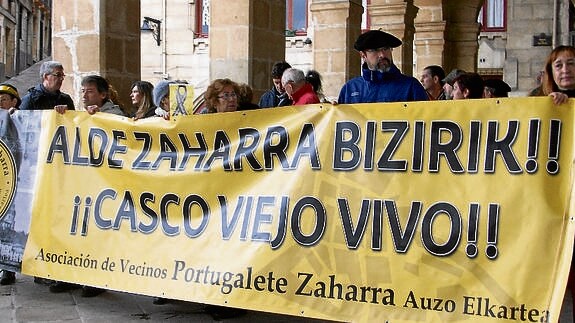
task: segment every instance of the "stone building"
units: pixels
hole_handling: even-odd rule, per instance
[[[127,0],[123,1],[99,0],[53,0],[53,56],[64,63],[68,76],[63,88],[78,99],[79,81],[84,74],[96,72],[109,78],[121,93],[129,94],[129,85],[135,79],[145,79],[154,82],[162,78],[187,80],[202,90],[213,78],[226,77],[252,85],[257,96],[270,87],[269,73],[274,62],[282,59],[293,60],[297,67],[312,66],[323,75],[326,95],[336,96],[343,82],[360,73],[360,57],[353,49],[353,43],[362,30],[382,28],[402,39],[404,45],[394,50],[394,61],[404,73],[418,77],[423,67],[433,64],[441,65],[448,71],[455,67],[478,72],[491,77],[501,77],[511,85],[516,95],[524,94],[535,85],[535,79],[552,46],[571,43],[573,0],[486,0],[491,7],[486,10],[496,16],[503,10],[503,28],[487,30],[477,21],[485,0],[463,0],[455,1],[433,0],[213,0]],[[141,30],[145,16],[148,23],[147,32]],[[303,8],[304,18],[298,18]]]
[[[276,14],[275,17],[286,17],[285,38],[285,59],[295,67],[305,70],[312,68],[318,69],[324,78],[330,74],[330,68],[322,70],[323,60],[332,60],[330,64],[341,64],[329,53],[338,50],[316,37],[330,27],[329,18],[320,11],[336,12],[346,6],[361,5],[364,9],[358,26],[347,25],[348,28],[359,27],[363,30],[381,28],[394,34],[404,40],[404,46],[394,53],[394,59],[403,72],[418,77],[425,66],[434,64],[443,66],[448,71],[456,67],[478,72],[488,78],[501,78],[511,85],[516,95],[522,95],[534,87],[536,78],[543,65],[543,59],[554,45],[572,43],[570,33],[573,28],[573,3],[568,0],[515,1],[511,0],[467,1],[447,1],[417,0],[413,1],[365,0],[350,1],[286,0],[286,14]],[[162,38],[158,43],[150,32],[142,30],[142,78],[154,82],[162,78],[187,80],[201,91],[210,81],[210,1],[142,0],[141,17],[153,17],[163,23],[159,27]],[[334,97],[343,79],[335,82],[326,81],[326,92]],[[254,32],[251,36],[256,38],[254,47],[265,50],[267,46],[265,39],[257,40],[258,34]],[[226,39],[231,42],[241,39]],[[212,40],[216,47],[219,41]]]
[[[0,82],[15,76],[35,63],[49,56],[51,52],[51,0],[0,0]]]

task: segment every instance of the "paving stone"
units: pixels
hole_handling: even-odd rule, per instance
[[[192,322],[197,323],[208,323],[214,322],[213,318],[204,312],[205,304],[175,300],[163,305],[154,305],[152,297],[122,292],[108,291],[96,297],[90,298],[81,298],[81,289],[57,294],[50,293],[47,286],[33,283],[33,277],[17,276],[18,280],[15,285],[7,286],[0,286],[0,323],[8,322],[21,323],[49,322],[56,323],[106,323],[110,322],[149,323],[155,322],[184,323]],[[307,318],[254,311],[248,311],[244,316],[224,320],[230,323],[319,323],[328,321],[316,320]],[[573,304],[571,296],[567,292],[559,323],[573,323]]]

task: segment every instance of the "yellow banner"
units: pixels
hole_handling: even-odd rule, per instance
[[[340,321],[389,322],[492,322],[496,321],[557,322],[571,259],[574,233],[571,208],[573,180],[573,102],[555,107],[548,98],[511,98],[505,99],[350,105],[319,105],[216,114],[133,120],[101,113],[91,116],[84,112],[44,113],[38,152],[38,168],[30,231],[22,265],[22,273],[134,293]]]

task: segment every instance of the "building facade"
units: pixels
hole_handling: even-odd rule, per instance
[[[405,73],[418,77],[423,67],[434,64],[443,66],[446,71],[456,68],[479,72],[492,77],[501,77],[512,86],[514,95],[525,94],[536,85],[536,78],[553,46],[571,43],[573,0],[304,0],[190,0],[186,1],[170,0],[53,0],[52,27],[52,56],[63,63],[68,76],[62,89],[79,102],[80,79],[89,73],[98,73],[108,78],[121,94],[128,95],[131,82],[140,79],[156,82],[161,78],[186,80],[196,86],[199,93],[212,79],[226,77],[252,86],[256,98],[271,86],[270,73],[274,61],[286,59],[297,67],[312,67],[323,75],[325,95],[337,97],[340,87],[349,79],[360,74],[360,57],[352,46],[363,29],[382,29],[395,35],[403,41],[403,46],[393,50],[395,64]],[[491,12],[495,14],[504,8],[504,31],[483,31],[478,19],[485,1],[498,5]],[[159,22],[155,32],[152,23],[142,29],[145,17],[151,22]],[[306,19],[295,19],[303,7]],[[307,23],[305,31],[298,27]]]
[[[348,4],[361,6],[362,13],[357,28],[364,30],[381,28],[403,39],[404,45],[394,51],[394,61],[404,73],[418,77],[426,65],[441,65],[448,72],[453,68],[475,71],[487,78],[501,78],[511,85],[515,95],[523,95],[536,85],[536,79],[543,66],[543,60],[553,47],[560,44],[572,44],[573,16],[573,4],[571,0],[537,0],[529,1],[507,0],[445,1],[423,0],[404,1],[382,0],[351,0],[347,1],[330,1],[334,7]],[[210,37],[211,19],[210,0],[181,1],[175,0],[141,0],[141,16],[154,18],[162,22],[160,26],[161,41],[157,42],[150,31],[142,31],[141,39],[142,55],[142,79],[156,82],[161,79],[174,79],[187,80],[201,92],[214,77],[210,72],[210,43],[217,47],[222,40]],[[325,52],[339,50],[325,43],[327,39],[318,39],[317,31],[324,32],[330,25],[328,21],[322,21],[323,16],[320,10],[335,11],[339,8],[329,8],[328,1],[314,0],[286,0],[285,11],[279,12],[272,19],[285,20],[285,49],[284,58],[292,65],[303,70],[316,69],[324,76],[327,94],[335,97],[343,81],[330,82],[329,76],[330,72],[322,61],[333,57],[325,57]],[[255,41],[259,50],[266,50],[270,43]],[[334,60],[332,64],[346,64]],[[250,79],[236,79],[244,83]],[[355,64],[360,65],[359,54]],[[256,86],[256,92],[265,90]],[[259,34],[253,33],[251,37],[257,38]],[[241,15],[241,11],[230,14]]]
[[[51,0],[0,0],[0,81],[4,81],[13,77],[37,62],[51,55]]]

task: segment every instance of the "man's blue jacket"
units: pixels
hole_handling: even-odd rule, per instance
[[[362,76],[351,79],[343,86],[340,92],[338,102],[340,104],[387,102],[422,101],[428,100],[427,94],[420,82],[413,77],[402,74],[394,64],[388,72],[374,71],[368,69],[364,62],[362,69]]]

